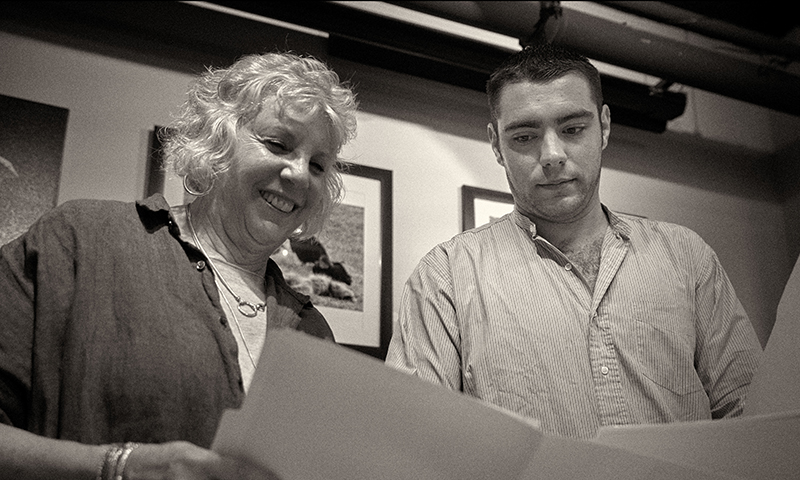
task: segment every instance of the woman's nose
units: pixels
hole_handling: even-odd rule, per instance
[[[299,157],[288,160],[281,171],[281,177],[296,184],[302,184],[307,183],[310,173],[310,163],[308,159],[302,157]]]

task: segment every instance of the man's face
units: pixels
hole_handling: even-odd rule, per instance
[[[610,112],[605,104],[599,114],[587,80],[579,74],[569,73],[564,76],[545,83],[524,82],[505,85],[499,97],[497,122],[488,126],[489,137],[498,163],[504,167],[517,208],[534,222],[568,223],[578,220],[600,205],[598,193],[602,150],[606,147],[610,130]]]

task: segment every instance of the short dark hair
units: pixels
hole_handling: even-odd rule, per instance
[[[562,47],[550,44],[535,44],[513,54],[500,65],[491,75],[487,83],[486,89],[492,121],[496,121],[498,114],[497,110],[499,98],[502,88],[509,84],[525,82],[548,82],[572,72],[578,73],[587,79],[599,111],[602,109],[603,99],[600,74],[585,56]]]

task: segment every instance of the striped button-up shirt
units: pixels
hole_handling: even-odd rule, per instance
[[[536,233],[535,225],[516,211],[487,225],[460,234],[430,251],[421,261],[405,285],[398,320],[386,361],[389,365],[478,398],[538,421],[544,432],[589,439],[604,425],[665,422],[719,418],[740,414],[749,383],[763,352],[748,318],[713,250],[694,232],[678,225],[616,215],[604,208],[610,224],[603,242],[600,268],[593,291],[562,252]]]

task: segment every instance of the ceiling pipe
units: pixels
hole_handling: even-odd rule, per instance
[[[560,13],[547,20],[545,35],[547,41],[579,51],[590,58],[638,72],[790,114],[800,116],[800,78],[766,64],[755,63],[634,28],[623,22],[609,20],[560,5]],[[467,1],[406,1],[396,3],[410,9],[524,40],[530,37],[540,19],[543,6],[547,8],[563,2]]]
[[[743,28],[727,22],[715,19],[662,2],[652,1],[604,1],[603,5],[625,12],[689,31],[711,38],[727,42],[760,55],[774,56],[777,63],[784,64],[800,61],[800,45],[782,40],[766,34]]]

